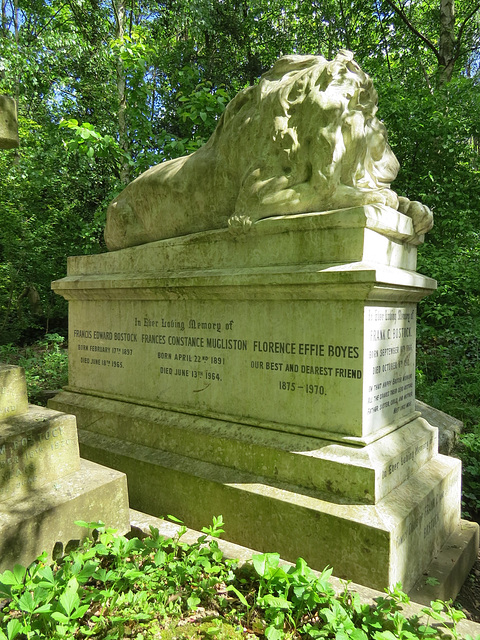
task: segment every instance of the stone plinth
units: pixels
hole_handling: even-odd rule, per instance
[[[35,406],[31,406],[29,411],[21,415],[15,416],[3,421],[0,427],[0,483],[2,494],[11,498],[25,495],[79,470],[80,463],[75,416],[65,414]]]
[[[68,276],[53,287],[70,301],[70,390],[96,389],[103,396],[145,403],[280,430],[365,444],[411,420],[416,415],[414,404],[415,342],[415,303],[435,287],[435,282],[415,273],[415,245],[401,242],[413,235],[412,220],[394,210],[373,206],[337,212],[261,220],[250,234],[234,238],[227,230],[202,233],[191,237],[162,241],[101,256],[71,258]]]
[[[205,232],[101,255],[70,258],[67,277],[52,286],[69,301],[69,385],[49,406],[77,415],[82,456],[127,472],[132,507],[157,515],[173,513],[196,528],[221,512],[230,540],[261,550],[275,550],[291,561],[302,555],[317,569],[331,563],[336,574],[381,589],[400,580],[408,590],[460,524],[460,463],[438,454],[437,432],[415,412],[415,333],[417,301],[435,289],[435,281],[416,273],[416,245],[423,239],[415,236],[411,219],[387,207],[367,206],[338,211],[260,220],[245,234],[233,236],[228,230]]]
[[[51,553],[54,548],[84,537],[88,532],[75,524],[75,520],[102,521],[122,532],[129,531],[128,500],[125,474],[80,459],[75,416],[27,404],[27,398],[24,371],[19,367],[1,365],[0,370],[1,387],[0,404],[4,416],[0,423],[0,572],[19,563],[27,565],[45,550]]]

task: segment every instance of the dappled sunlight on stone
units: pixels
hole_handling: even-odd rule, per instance
[[[0,365],[0,409],[2,416],[0,420],[0,572],[17,564],[28,565],[45,550],[51,555],[55,548],[85,537],[88,531],[76,525],[75,520],[104,521],[124,532],[129,529],[125,475],[80,459],[75,416],[28,404],[24,372],[21,367]]]

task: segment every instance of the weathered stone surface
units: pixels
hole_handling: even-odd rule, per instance
[[[19,563],[27,565],[45,550],[51,553],[54,547],[65,545],[69,540],[84,537],[88,532],[74,524],[75,520],[102,521],[124,533],[129,530],[128,498],[125,475],[80,459],[75,416],[28,404],[24,370],[19,367],[0,365],[0,495],[0,572]]]
[[[11,149],[19,146],[18,127],[17,123],[16,106],[14,98],[4,95],[0,95],[0,149]]]
[[[38,407],[32,405],[27,413],[3,420],[0,424],[0,486],[2,498],[24,495],[39,489],[44,485],[61,479],[78,470],[80,464],[75,416]]]
[[[24,413],[28,410],[28,402],[26,384],[24,370],[20,367],[12,365],[8,365],[0,363],[0,421],[6,418]],[[0,436],[1,434],[1,421],[0,423]]]
[[[433,457],[437,451],[437,431],[421,419],[415,420],[365,447],[338,444],[332,441],[195,416],[71,392],[62,392],[50,404],[77,416],[82,443],[91,435],[91,425],[95,425],[95,437],[108,436],[100,447],[107,451],[111,448],[109,438],[150,447],[164,452],[200,459],[206,462],[261,476],[268,481],[278,481],[343,502],[376,503],[401,484]]]
[[[416,399],[416,410],[420,412],[423,418],[429,422],[432,426],[438,428],[439,434],[439,441],[438,445],[440,453],[447,455],[451,453],[457,443],[459,434],[463,431],[463,422],[445,413]]]
[[[72,301],[70,332],[71,356],[69,390],[79,391],[89,389],[105,396],[124,400],[135,399],[169,409],[180,407],[192,413],[342,441],[349,440],[366,443],[414,418],[415,328],[415,305],[408,301],[401,305],[379,304],[370,306],[363,301],[342,300],[332,303],[320,300],[295,300],[296,314],[291,313],[291,294],[301,296],[308,287],[298,282],[293,292],[293,284],[276,287],[277,299],[261,302],[253,299],[204,302],[186,297],[197,293],[194,287],[179,301]],[[358,282],[359,295],[380,294],[374,282]],[[331,288],[342,294],[346,287],[331,277]],[[317,318],[322,318],[322,328],[315,324]],[[205,284],[202,294],[211,293]],[[378,320],[388,315],[395,320]]]
[[[197,240],[193,257],[187,258],[184,239],[170,240],[149,245],[102,256],[75,259],[69,262],[69,275],[52,286],[70,301],[70,361],[69,390],[87,390],[116,399],[138,401],[167,409],[181,408],[186,412],[316,437],[360,443],[368,443],[414,418],[415,303],[435,287],[435,282],[408,270],[381,264],[376,241],[387,227],[395,231],[405,217],[388,209],[384,220],[365,208],[356,213],[363,222],[349,227],[350,239],[356,237],[362,247],[362,262],[344,262],[349,242],[337,242],[349,220],[342,217],[331,220],[332,237],[328,243],[330,263],[294,264],[300,253],[296,229],[315,246],[322,247],[324,224],[317,224],[323,217],[315,215],[279,221],[286,265],[249,267],[242,260],[257,246],[256,231],[245,237],[239,247],[237,266],[216,268],[221,258],[209,268],[201,268],[211,238],[218,256],[227,255],[236,241],[226,233],[219,238],[207,231],[205,241]],[[259,228],[275,229],[274,221],[260,221]],[[365,224],[371,225],[371,240],[365,244]],[[138,269],[147,266],[142,253],[151,257],[146,273]],[[180,270],[172,272],[178,254]]]
[[[314,568],[320,569],[329,564],[334,567],[335,575],[381,589],[401,580],[405,589],[410,589],[433,555],[459,524],[460,462],[452,458],[436,456],[403,484],[376,504],[360,504],[356,501],[335,502],[333,494],[328,497],[279,481],[266,481],[262,477],[215,464],[91,433],[80,430],[81,454],[127,472],[131,504],[137,509],[147,513],[176,515],[193,527],[200,528],[215,515],[222,514],[227,525],[225,537],[237,543],[250,546],[261,551],[278,551],[285,559],[293,561],[301,555]]]
[[[345,263],[372,263],[415,271],[416,267],[417,245],[424,241],[422,236],[416,236],[411,218],[389,207],[381,205],[369,205],[328,212],[271,217],[255,222],[246,235],[233,235],[226,229],[192,234],[100,255],[68,257],[68,272],[72,277],[76,275],[110,275],[123,273],[140,274],[166,273],[170,275],[188,270],[202,271],[233,270],[291,265],[296,268],[322,264]]]
[[[121,533],[126,533],[129,529],[129,518],[126,481],[124,474],[101,466],[85,460],[81,460],[80,468],[58,482],[53,482],[27,494],[20,499],[16,497],[0,501],[0,572],[12,568],[16,564],[28,565],[45,550],[51,555],[54,547],[58,550],[65,547],[69,541],[82,539],[89,533],[87,529],[75,525],[75,521],[97,522],[101,520]]]
[[[439,599],[446,601],[458,594],[470,570],[477,558],[479,543],[479,529],[477,523],[461,520],[460,524],[445,541],[440,552],[436,553],[432,561],[411,590],[411,598],[417,602],[428,605],[433,601]]]
[[[318,440],[179,414],[64,391],[53,401],[78,415],[81,455],[125,471],[128,476],[131,503],[140,510],[155,514],[173,513],[193,526],[200,527],[214,515],[222,514],[227,522],[227,539],[266,551],[278,550],[292,561],[299,554],[318,569],[332,563],[337,575],[382,588],[400,579],[408,590],[444,544],[444,540],[459,528],[460,461],[436,455],[436,430],[418,420],[363,448],[348,447]],[[466,570],[457,572],[457,582],[465,577],[470,567],[468,556]],[[91,425],[101,425],[102,434],[91,431]],[[450,598],[456,594],[450,589],[448,580],[446,587]],[[246,523],[245,513],[256,515]],[[291,531],[297,531],[296,540],[292,540]],[[303,524],[298,535],[298,522]]]
[[[210,140],[193,154],[166,162],[148,170],[130,184],[109,206],[105,236],[107,246],[111,250],[228,226],[240,233],[246,231],[254,221],[273,216],[340,209],[375,203],[399,209],[412,218],[416,234],[423,234],[432,227],[432,213],[422,204],[398,197],[389,187],[400,167],[388,144],[384,125],[375,117],[377,96],[371,80],[355,63],[350,52],[340,51],[334,60],[329,62],[320,56],[287,56],[280,59],[261,79],[258,85],[241,91],[229,104]]]

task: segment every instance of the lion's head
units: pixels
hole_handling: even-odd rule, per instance
[[[255,218],[284,214],[328,210],[375,202],[398,208],[397,195],[389,188],[399,169],[399,165],[387,142],[385,128],[375,116],[377,109],[377,94],[370,79],[354,61],[351,52],[341,51],[331,63],[320,56],[287,56],[282,58],[261,79],[258,86],[243,91],[232,100],[211,140],[222,157],[227,157],[230,149],[230,162],[236,163],[242,174],[235,209],[235,214],[246,214]]]

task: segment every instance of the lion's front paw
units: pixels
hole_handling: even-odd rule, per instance
[[[230,232],[234,235],[240,235],[248,232],[252,225],[253,221],[248,215],[244,215],[234,214],[228,220],[228,225]]]
[[[418,236],[427,233],[433,226],[433,213],[428,207],[417,201],[411,201],[407,198],[403,197],[399,197],[399,205],[398,210],[402,213],[412,218],[415,232]]]

